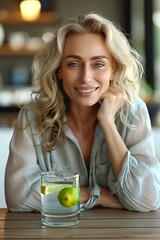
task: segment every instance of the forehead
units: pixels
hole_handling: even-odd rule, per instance
[[[64,52],[63,50],[64,55],[71,54],[77,54],[75,55],[84,54],[104,54],[102,55],[106,54],[109,55],[109,52],[106,46],[104,37],[99,33],[72,33],[67,36],[66,39],[64,46]]]

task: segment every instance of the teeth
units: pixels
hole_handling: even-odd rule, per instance
[[[96,88],[92,89],[94,88],[90,89],[76,89],[80,92],[85,93],[90,93],[94,91],[95,91]]]

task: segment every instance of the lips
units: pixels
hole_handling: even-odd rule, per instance
[[[75,88],[78,92],[86,94],[94,92],[97,88]]]

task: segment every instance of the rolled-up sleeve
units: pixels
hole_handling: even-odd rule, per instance
[[[117,180],[115,179],[112,169],[108,176],[108,180],[109,186],[112,192],[116,194],[124,206],[129,210],[134,210],[144,212],[155,210],[160,207],[160,163],[156,157],[155,152],[152,131],[148,111],[144,103],[140,102],[141,103],[137,106],[136,117],[134,121],[136,128],[135,130],[128,130],[126,141],[126,144],[128,148],[128,152],[122,166],[121,172]]]

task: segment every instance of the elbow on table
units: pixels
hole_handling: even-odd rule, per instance
[[[27,212],[38,211],[38,213],[41,209],[39,198],[38,200],[36,196],[31,196],[35,194],[30,194],[19,192],[18,192],[14,189],[7,189],[6,191],[5,189],[6,204],[9,211],[14,212]]]
[[[19,200],[15,198],[13,199],[14,198],[8,199],[6,197],[6,202],[8,210],[12,212],[31,212],[36,211],[34,212],[39,212],[41,211],[40,206],[33,206],[32,203],[27,202],[26,203],[24,199],[24,202],[20,201]]]
[[[6,204],[9,211],[14,212],[28,212],[33,211],[30,208],[26,207],[25,203],[26,202],[21,199],[17,197],[10,196],[10,194],[6,194]]]
[[[155,211],[156,210],[160,208],[160,201],[154,201],[146,204],[146,201],[143,205],[143,202],[142,202],[138,204],[137,203],[135,204],[131,203],[133,204],[129,204],[127,203],[128,204],[123,204],[126,209],[130,211],[145,212]]]

